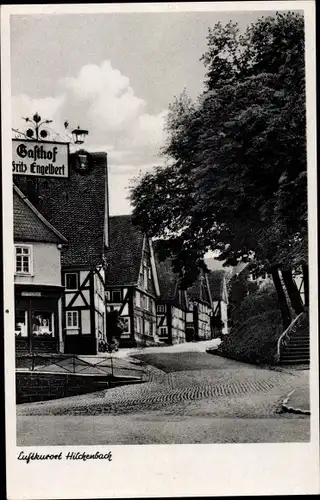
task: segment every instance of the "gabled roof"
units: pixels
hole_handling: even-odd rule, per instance
[[[249,272],[250,270],[250,263],[241,262],[236,266],[234,268],[234,274],[236,274],[238,275],[244,272]]]
[[[13,187],[13,219],[14,241],[31,241],[38,242],[61,243],[67,243],[66,238],[47,221],[31,203],[15,185]]]
[[[191,300],[202,302],[210,305],[210,298],[206,280],[205,276],[201,275],[200,276],[187,291],[187,295],[190,301]]]
[[[136,286],[139,278],[140,267],[141,263],[144,237],[143,233],[132,223],[132,217],[129,215],[122,215],[118,216],[111,216],[109,219],[109,247],[106,251],[107,268],[106,277],[106,286]]]
[[[226,273],[226,272],[222,270],[219,270],[215,271],[211,271],[207,274],[209,283],[212,300],[217,302],[223,300],[224,298],[224,280]]]
[[[179,290],[179,279],[178,275],[173,272],[172,265],[172,260],[168,258],[162,262],[159,258],[155,250],[155,256],[156,268],[158,277],[160,293],[160,298],[162,301],[169,302],[185,310],[186,306],[185,299],[185,294]]]

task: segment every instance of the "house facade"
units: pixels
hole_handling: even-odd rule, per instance
[[[108,242],[108,191],[107,158],[106,153],[93,153],[87,156],[87,161],[81,164],[76,153],[70,156],[70,171],[69,178],[51,178],[19,176],[13,176],[20,189],[51,224],[67,238],[68,244],[61,249],[61,273],[59,277],[64,288],[62,299],[62,333],[65,353],[86,354],[95,354],[99,352],[100,341],[106,339],[105,296],[106,262],[105,255]]]
[[[211,271],[207,274],[211,297],[212,303],[212,329],[213,337],[217,337],[228,333],[228,301],[227,278],[229,275],[228,273],[222,270],[216,271]]]
[[[212,338],[212,303],[209,284],[207,276],[205,273],[201,273],[200,277],[196,281],[187,291],[187,295],[188,311],[186,315],[186,341],[208,340]]]
[[[156,265],[159,284],[160,296],[157,301],[157,332],[160,341],[169,344],[174,344],[186,342],[186,325],[187,303],[186,293],[179,288],[179,277],[173,273],[172,267],[170,259],[162,261],[158,258],[156,253]]]
[[[120,339],[120,346],[151,345],[158,342],[156,315],[156,302],[159,296],[159,286],[152,242],[132,224],[131,215],[109,217],[110,234],[109,239],[109,246],[106,256],[108,267],[106,277],[106,305],[107,313],[114,310],[118,311],[120,318],[125,327]]]
[[[61,280],[61,250],[67,243],[66,238],[49,223],[15,185],[13,191],[14,248],[14,255],[15,271],[14,278],[15,300],[15,340],[17,353],[52,353],[63,352],[64,346],[62,331],[62,309],[63,287]]]

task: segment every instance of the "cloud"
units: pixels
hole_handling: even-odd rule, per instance
[[[140,174],[152,171],[155,166],[154,163],[140,165],[138,168],[136,165],[128,164],[113,166],[109,166],[109,173],[108,177],[109,183],[109,197],[110,215],[120,215],[132,213],[132,207],[129,199],[130,193],[130,189],[135,183]]]
[[[31,118],[37,111],[43,119],[49,119],[54,121],[54,128],[55,132],[63,132],[63,124],[61,121],[60,113],[65,103],[65,95],[61,95],[56,97],[33,98],[25,94],[20,94],[20,95],[12,97],[12,124],[13,128],[23,131],[26,129],[27,125],[23,118]]]
[[[117,96],[129,86],[129,78],[121,74],[119,70],[113,68],[111,62],[108,60],[103,62],[100,66],[89,64],[81,68],[81,69],[77,77],[70,77],[66,78],[61,82],[68,88],[72,89],[77,96],[81,99],[88,99],[105,92],[110,95]]]
[[[90,64],[82,67],[77,77],[66,78],[63,82],[66,88],[70,90],[74,98],[89,103],[87,110],[88,116],[98,129],[105,131],[119,131],[126,127],[136,119],[146,106],[146,102],[142,99],[136,96],[130,84],[129,78],[121,74],[119,70],[113,68],[110,61],[106,60],[99,66]]]
[[[164,125],[168,112],[169,111],[165,110],[156,115],[143,114],[138,117],[137,123],[137,127],[135,128],[133,137],[136,147],[148,146],[153,148],[162,145],[165,138]]]
[[[36,111],[45,119],[53,120],[49,127],[60,134],[59,140],[67,140],[66,132],[63,126],[65,120],[69,121],[71,129],[79,124],[90,131],[85,146],[90,151],[106,151],[108,155],[111,205],[122,208],[120,213],[129,209],[129,203],[125,200],[128,193],[125,188],[130,184],[131,179],[148,170],[152,169],[156,163],[159,151],[164,141],[164,125],[168,110],[161,110],[154,114],[148,113],[148,103],[141,97],[136,95],[128,76],[122,74],[118,69],[114,68],[109,60],[105,60],[99,65],[89,64],[82,67],[77,75],[66,78],[60,81],[60,93],[56,96],[45,97],[38,99],[23,94],[12,98],[12,126],[22,131],[26,130],[26,124],[21,117],[26,116],[31,117]]]

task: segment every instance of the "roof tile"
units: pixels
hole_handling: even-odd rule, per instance
[[[107,286],[137,285],[142,257],[143,242],[144,236],[142,232],[132,223],[132,217],[129,215],[123,215],[119,216],[111,216],[109,219],[109,247],[106,251],[107,266],[106,279]]]
[[[18,193],[14,190],[13,197],[13,218],[14,240],[19,241],[49,242],[54,243],[61,243],[62,239],[51,229],[39,217]]]

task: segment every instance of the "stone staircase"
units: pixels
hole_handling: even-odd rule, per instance
[[[310,339],[308,319],[307,315],[304,315],[294,328],[290,332],[288,336],[282,344],[280,350],[280,365],[303,364],[310,364]]]

